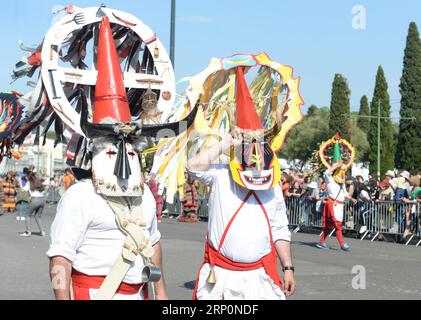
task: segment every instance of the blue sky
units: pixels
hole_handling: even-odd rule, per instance
[[[177,10],[175,72],[177,79],[196,74],[207,66],[211,57],[222,57],[237,53],[256,53],[264,51],[274,60],[294,67],[295,76],[301,76],[301,93],[305,101],[304,112],[311,104],[330,106],[331,86],[335,73],[341,73],[348,79],[351,92],[351,110],[358,110],[360,97],[366,93],[371,100],[373,92],[376,71],[379,65],[383,66],[388,81],[393,117],[399,116],[399,83],[402,72],[403,53],[410,21],[415,21],[421,28],[421,0],[382,1],[374,0],[321,0],[317,1],[305,0],[244,0],[221,1],[177,0]],[[18,40],[23,40],[26,45],[37,45],[51,25],[51,10],[54,5],[68,4],[59,0],[3,0],[0,15],[2,49],[0,53],[0,89],[27,92],[25,78],[10,85],[10,72],[23,54],[18,47]],[[156,32],[165,46],[169,49],[170,13],[170,0],[136,0],[101,1],[86,0],[70,2],[79,7],[99,6],[103,2],[109,7],[131,13],[141,19]],[[352,25],[356,15],[352,10],[357,5],[362,5],[366,13],[366,28],[357,30]]]

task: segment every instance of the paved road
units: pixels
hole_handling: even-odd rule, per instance
[[[293,235],[293,253],[298,285],[295,299],[421,299],[421,247],[406,247],[399,244],[380,242],[361,241],[348,238],[352,251],[347,253],[338,250],[336,239],[329,239],[332,249],[323,252],[313,246],[318,239],[318,235],[299,233]],[[29,238],[19,237],[18,232],[24,230],[24,222],[16,221],[15,216],[11,214],[0,215],[0,251],[1,255],[0,274],[0,299],[53,299],[48,273],[48,260],[45,254],[48,248],[48,238],[35,235]],[[162,244],[164,252],[164,267],[170,298],[179,300],[191,298],[195,277],[202,260],[206,222],[201,222],[194,224],[180,223],[166,217],[159,226],[162,234]],[[43,220],[48,231],[54,216],[56,207],[52,206],[45,210]],[[365,285],[361,278],[353,279],[356,275],[363,276],[361,265],[364,269],[366,277],[365,289],[353,289],[352,284]],[[32,228],[36,228],[35,222]]]

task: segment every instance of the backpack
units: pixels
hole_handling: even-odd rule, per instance
[[[31,196],[29,191],[22,190],[21,188],[17,188],[16,193],[16,203],[23,202],[27,202],[28,204],[31,200]]]

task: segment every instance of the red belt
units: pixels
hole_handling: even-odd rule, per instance
[[[235,262],[224,256],[206,242],[205,247],[205,253],[204,260],[203,264],[207,263],[218,266],[225,269],[237,271],[246,271],[258,269],[263,267],[266,273],[272,280],[276,285],[282,288],[282,284],[277,268],[276,252],[274,247],[272,247],[272,251],[257,261],[249,263]],[[193,298],[195,301],[197,298],[196,293],[197,295],[198,281],[199,275],[198,275],[194,291]]]
[[[206,241],[205,247],[205,251],[204,262],[209,264],[218,266],[226,269],[238,271],[245,271],[259,269],[260,267],[264,267],[262,260],[263,258],[255,262],[248,263],[236,262],[231,260],[223,255],[211,246]]]
[[[334,227],[337,229],[341,229],[342,227],[342,221],[340,221],[336,220],[334,212],[334,206],[337,202],[337,204],[342,204],[345,202],[336,200],[329,198],[326,203],[323,209],[323,228],[329,227]]]
[[[91,276],[80,272],[73,269],[72,272],[72,282],[74,286],[76,286],[88,289],[99,289],[101,286],[106,276]],[[136,294],[141,290],[145,283],[137,284],[131,284],[122,282],[115,293],[130,295],[128,294]]]

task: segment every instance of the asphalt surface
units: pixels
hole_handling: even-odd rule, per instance
[[[294,233],[292,246],[297,284],[296,294],[290,299],[299,300],[337,300],[350,299],[354,300],[421,299],[421,247],[409,246],[387,242],[372,242],[367,240],[361,241],[357,239],[345,238],[351,246],[351,252],[340,251],[335,237],[328,240],[332,248],[328,250],[319,250],[314,245],[318,239],[318,234]],[[35,221],[32,225],[34,233],[31,237],[20,237],[18,233],[24,231],[24,221],[17,221],[14,214],[5,214],[0,217],[0,252],[1,256],[0,273],[0,299],[18,300],[38,299],[36,300],[54,299],[48,273],[48,260],[45,253],[49,245],[49,238],[38,236]],[[206,221],[193,224],[181,223],[165,217],[159,227],[162,234],[162,244],[164,255],[164,271],[170,298],[176,300],[191,300],[195,278],[203,257],[204,239],[206,232]],[[54,218],[56,206],[47,206],[43,215],[43,222],[47,231]]]

